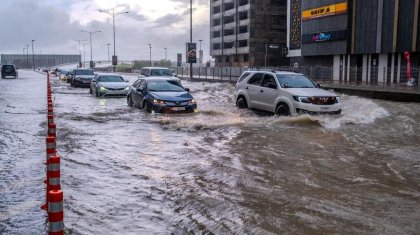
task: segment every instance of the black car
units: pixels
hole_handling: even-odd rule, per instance
[[[94,73],[93,70],[89,69],[75,69],[72,73],[72,78],[70,82],[72,87],[82,87],[89,88],[90,86],[91,81],[94,77]]]
[[[7,76],[14,76],[12,77],[16,78],[18,77],[18,73],[16,67],[13,65],[2,65],[1,70],[1,77],[4,78]]]
[[[157,113],[191,112],[197,112],[197,103],[189,92],[189,88],[184,88],[176,79],[157,77],[147,77],[149,78],[138,79],[130,88],[127,98],[127,104],[131,107],[137,107],[144,109],[148,112]]]

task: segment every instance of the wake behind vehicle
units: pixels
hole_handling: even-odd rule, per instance
[[[292,72],[276,71],[247,71],[242,74],[235,87],[235,95],[236,105],[240,108],[249,108],[258,109],[274,113],[282,116],[302,114],[306,113],[311,114],[340,114],[342,110],[339,96],[332,92],[321,89],[317,84],[302,74]]]
[[[149,77],[147,78],[141,78],[134,82],[127,96],[127,104],[131,107],[138,107],[152,113],[166,113],[189,112],[195,112],[197,109],[197,103],[189,92],[189,88],[184,88],[178,81],[170,78],[154,77]]]
[[[91,80],[90,87],[90,93],[95,96],[98,97],[106,97],[127,96],[127,94],[129,90],[129,86],[125,80],[124,81],[123,77],[117,74],[95,74],[95,78]]]
[[[94,77],[94,73],[93,70],[89,69],[75,69],[72,73],[72,77],[70,82],[72,87],[82,87],[89,88],[90,86],[91,81]]]
[[[7,64],[1,66],[1,76],[2,78],[6,78],[6,76],[11,76],[15,78],[19,77],[18,76],[17,68],[13,65]]]

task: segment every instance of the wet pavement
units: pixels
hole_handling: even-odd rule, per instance
[[[420,229],[420,131],[420,104],[388,102],[343,95],[343,114],[339,116],[323,116],[277,117],[249,110],[237,110],[233,100],[233,86],[229,84],[182,81],[184,86],[190,88],[200,110],[197,114],[164,115],[146,113],[142,110],[129,108],[124,98],[96,98],[89,94],[88,89],[73,88],[53,77],[53,91],[58,137],[58,151],[62,158],[61,176],[65,199],[65,225],[67,234],[183,234],[187,233],[218,234],[367,234],[416,234]],[[40,234],[45,232],[45,212],[38,210],[43,200],[43,189],[45,132],[46,82],[45,76],[37,73],[22,71],[18,79],[0,80],[0,233],[9,234],[29,233]],[[132,83],[136,78],[132,76],[123,76]]]

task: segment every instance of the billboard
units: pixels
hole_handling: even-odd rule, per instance
[[[186,46],[186,62],[189,63],[197,63],[197,56],[196,43],[187,43]]]
[[[341,2],[343,3],[334,4],[321,7],[312,9],[306,10],[302,12],[302,21],[314,19],[322,17],[337,15],[347,13],[347,2]]]

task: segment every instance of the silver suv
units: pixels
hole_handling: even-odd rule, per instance
[[[304,75],[299,73],[280,71],[246,71],[239,78],[235,87],[235,94],[236,106],[240,108],[249,108],[258,109],[271,112],[283,116],[302,114],[306,113],[311,114],[340,114],[342,108],[339,96],[332,92],[321,89],[318,85]]]

